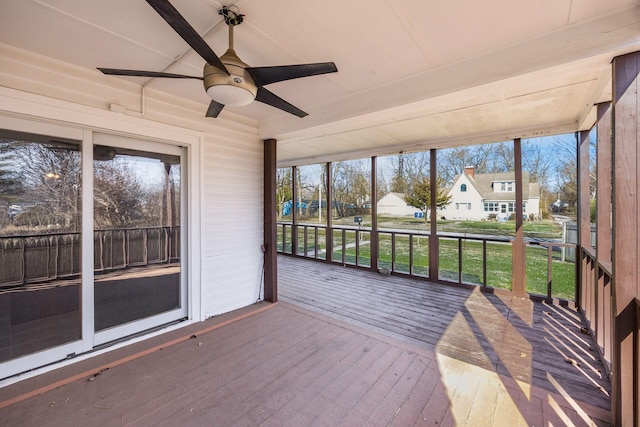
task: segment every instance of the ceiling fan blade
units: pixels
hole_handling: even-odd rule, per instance
[[[219,103],[213,100],[212,100],[208,108],[206,115],[206,117],[210,117],[215,118],[217,117],[224,107],[224,104]]]
[[[206,42],[168,0],[146,0],[166,22],[209,64],[212,65],[229,74],[226,68],[219,58]]]
[[[304,117],[308,115],[308,113],[304,112],[271,92],[266,89],[262,87],[258,87],[257,94],[255,100],[272,106],[297,116],[300,117]]]
[[[337,68],[333,62],[327,62],[323,63],[318,63],[294,65],[257,67],[248,67],[247,69],[258,85],[262,86],[277,82],[305,77],[329,73],[337,72]]]
[[[201,77],[178,74],[169,73],[138,70],[117,69],[105,68],[96,68],[106,75],[133,76],[141,77],[164,78],[173,78],[192,79],[196,79],[203,80],[203,78]]]

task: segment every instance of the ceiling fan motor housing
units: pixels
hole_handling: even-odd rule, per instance
[[[232,106],[237,106],[246,105],[252,102],[255,98],[257,94],[257,86],[248,71],[246,70],[247,64],[240,60],[233,49],[229,49],[220,59],[225,66],[229,74],[212,65],[206,63],[204,67],[203,80],[205,89],[210,97],[221,104]]]

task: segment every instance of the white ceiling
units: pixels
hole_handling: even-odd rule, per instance
[[[450,0],[446,1],[406,0],[238,0],[233,3],[247,16],[235,32],[235,49],[241,59],[253,66],[335,61],[338,73],[272,84],[268,89],[311,114],[302,119],[257,102],[245,107],[226,107],[221,116],[231,112],[259,120],[261,137],[278,139],[279,164],[306,163],[429,148],[486,142],[588,129],[594,122],[593,104],[611,99],[610,63],[614,56],[640,50],[640,6],[638,0]],[[131,68],[201,76],[204,62],[143,0],[0,0],[0,42],[85,67]],[[171,0],[174,5],[220,57],[227,47],[227,28],[216,11],[229,3],[210,0]],[[209,101],[200,82],[110,76],[105,78],[126,78],[143,85],[202,102],[203,116]]]

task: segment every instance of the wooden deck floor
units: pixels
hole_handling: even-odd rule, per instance
[[[586,402],[608,411],[610,407],[610,383],[603,374],[604,368],[597,354],[592,337],[581,333],[582,321],[574,309],[529,301],[504,295],[479,292],[479,288],[471,289],[437,284],[395,276],[388,277],[364,270],[324,264],[292,257],[279,256],[279,293],[280,299],[386,335],[397,338],[459,361],[492,371],[523,383],[556,393],[566,393],[577,401]]]
[[[153,351],[104,365],[110,367],[48,391],[2,408],[2,402],[10,390],[0,390],[0,418],[2,426],[105,425],[256,426],[463,425],[480,426],[605,425],[609,417],[608,399],[579,387],[600,390],[591,370],[598,368],[588,347],[590,338],[575,331],[580,326],[571,310],[513,301],[468,290],[401,279],[290,258],[279,259],[280,303],[247,315],[221,327],[208,327],[212,319],[201,326],[212,329]],[[554,353],[573,357],[578,367],[562,361],[554,366]],[[398,297],[399,301],[385,299],[385,295]],[[385,317],[391,327],[383,327]]]

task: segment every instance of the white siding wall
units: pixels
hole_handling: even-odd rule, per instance
[[[386,215],[401,216],[414,216],[414,213],[420,211],[419,209],[412,206],[407,206],[407,203],[396,195],[392,193],[388,193],[388,194],[384,196],[378,201],[377,206],[378,214]]]
[[[531,198],[527,200],[526,210],[525,213],[528,217],[529,214],[534,214],[537,218],[539,214],[540,216],[540,199],[538,198]]]
[[[138,84],[116,77],[103,75],[96,70],[82,68],[11,47],[0,43],[0,55],[2,62],[0,69],[0,86],[73,103],[79,111],[97,109],[113,121],[124,120],[142,120],[150,127],[159,122],[203,133],[204,139],[196,161],[200,168],[201,189],[191,196],[197,198],[198,220],[191,231],[201,237],[199,281],[197,290],[200,318],[222,313],[253,303],[257,299],[263,260],[260,246],[263,241],[263,162],[263,145],[258,135],[257,122],[224,111],[223,117],[213,119],[204,117],[207,104],[179,98],[151,89],[142,90]],[[105,113],[112,104],[117,104],[125,113]],[[65,125],[74,126],[73,117],[65,119]],[[5,104],[0,93],[0,115]],[[107,125],[102,131],[110,131]]]
[[[232,135],[207,135],[204,153],[203,243],[203,279],[206,291],[204,297],[205,312],[208,316],[221,313],[254,303],[258,297],[263,258],[260,248],[263,242],[263,144],[258,140],[240,141]]]

